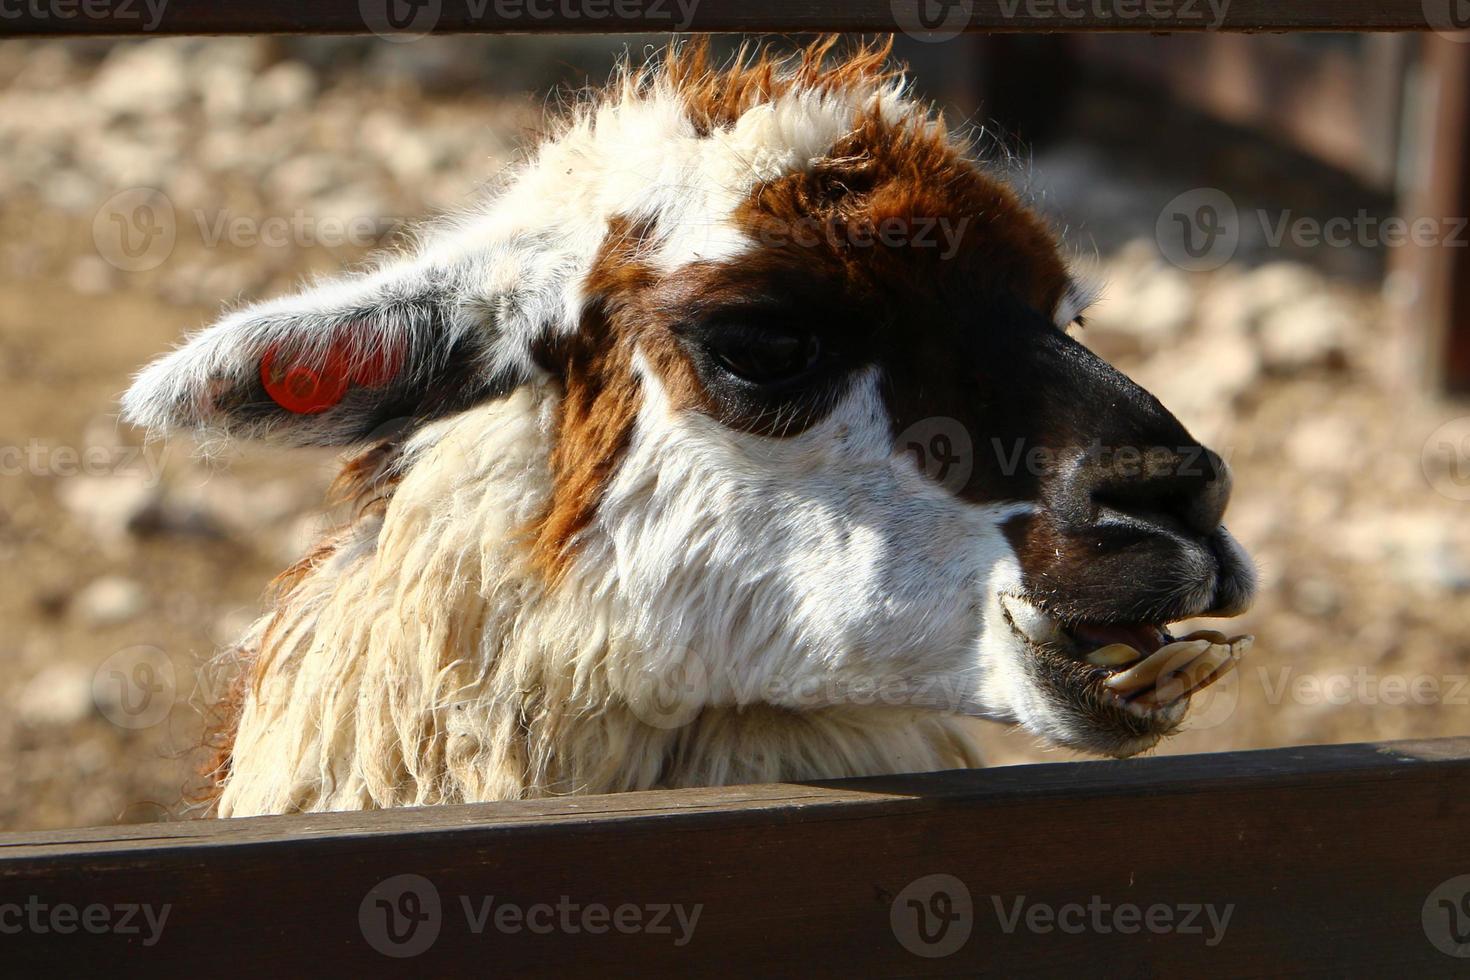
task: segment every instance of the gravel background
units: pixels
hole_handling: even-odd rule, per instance
[[[464,200],[511,158],[540,121],[549,86],[606,70],[613,44],[605,40],[473,40],[386,44],[217,39],[133,44],[0,42],[0,576],[0,830],[165,819],[178,815],[210,681],[202,666],[259,610],[266,582],[306,546],[334,460],[327,454],[196,456],[188,445],[148,446],[115,419],[116,397],[140,365],[228,303],[284,292],[305,277],[351,264],[416,220]],[[1226,187],[1243,208],[1272,207],[1326,215],[1385,209],[1383,200],[1270,149],[1215,131],[1150,148],[1162,131],[1157,108],[1097,93],[1079,108],[1075,138],[1035,154],[1028,183],[1109,287],[1083,338],[1145,384],[1236,467],[1237,493],[1228,521],[1262,567],[1262,598],[1245,623],[1259,638],[1250,666],[1196,709],[1194,724],[1166,753],[1458,733],[1470,712],[1470,541],[1460,432],[1432,434],[1470,409],[1428,401],[1394,383],[1381,250],[1275,249],[1247,235],[1237,261],[1209,273],[1185,273],[1161,258],[1151,232],[1165,202],[1196,185]],[[141,251],[124,249],[118,224],[160,193],[172,214],[172,242],[134,225]],[[992,727],[997,762],[1072,758]]]

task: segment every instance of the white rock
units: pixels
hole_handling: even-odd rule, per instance
[[[147,516],[161,498],[161,488],[143,472],[72,477],[58,483],[57,494],[62,504],[92,533],[104,541],[115,543],[124,540]]]
[[[22,723],[33,726],[60,726],[73,725],[87,718],[93,712],[92,672],[80,664],[54,663],[44,668],[26,683],[19,693],[15,711]]]
[[[1346,358],[1354,323],[1352,316],[1339,302],[1327,295],[1316,293],[1279,306],[1264,315],[1258,325],[1258,338],[1263,362],[1269,370],[1285,373],[1311,368],[1341,365]]]
[[[1322,278],[1314,271],[1297,263],[1277,262],[1246,272],[1237,272],[1231,267],[1221,270],[1213,280],[1203,299],[1199,323],[1204,332],[1256,333],[1262,319],[1276,309],[1294,304],[1307,297],[1319,294],[1323,287]]]
[[[77,151],[90,176],[107,188],[123,189],[136,186],[160,187],[165,186],[178,155],[178,147],[165,141],[154,141],[133,133],[109,129],[80,134]]]
[[[1255,321],[1259,313],[1257,299],[1245,285],[1245,277],[1228,265],[1211,278],[1201,297],[1196,324],[1201,333],[1231,333],[1247,335],[1253,332]]]
[[[1453,524],[1438,513],[1413,511],[1363,518],[1347,523],[1333,540],[1337,550],[1346,557],[1391,575],[1402,583],[1430,596],[1470,591],[1470,563],[1465,546],[1454,537]]]
[[[155,40],[132,46],[117,46],[94,76],[91,88],[92,97],[96,104],[112,112],[140,115],[166,113],[177,110],[189,95],[190,89],[180,46],[173,42]]]
[[[125,530],[138,534],[180,535],[258,543],[261,535],[271,535],[287,528],[302,511],[317,509],[322,499],[322,488],[316,484],[283,479],[264,481],[243,479],[225,472],[210,472],[202,468],[192,473],[176,472],[165,491],[154,495],[132,514]]]
[[[257,77],[250,86],[248,98],[248,111],[257,118],[266,118],[291,110],[305,107],[317,92],[317,80],[311,70],[298,62],[284,61],[273,66]]]
[[[361,184],[354,184],[317,199],[312,208],[315,223],[308,229],[308,237],[303,244],[339,248],[346,247],[369,248],[377,247],[387,241],[402,222],[390,213],[390,208],[384,199]]]
[[[398,114],[378,110],[362,120],[357,134],[358,141],[368,156],[383,163],[398,181],[405,182],[421,180],[431,173],[436,163],[434,146],[425,133],[414,130],[406,120]]]
[[[167,193],[176,210],[183,215],[184,224],[194,226],[187,234],[192,234],[201,221],[208,222],[218,204],[219,196],[219,187],[209,179],[195,160],[183,160],[173,171]]]
[[[202,135],[194,150],[196,160],[206,172],[217,174],[239,174],[249,177],[256,177],[265,158],[258,154],[248,155],[248,145],[245,133],[234,127],[212,129]]]
[[[1148,360],[1134,372],[1136,379],[1168,406],[1178,412],[1190,414],[1218,407],[1226,407],[1259,380],[1261,364],[1255,349],[1246,336],[1230,333],[1194,337]]]
[[[87,128],[102,125],[104,115],[85,101],[85,96],[72,91],[54,92],[23,92],[9,89],[0,92],[0,136],[7,141],[25,139],[24,146],[12,143],[6,147],[7,157],[26,147],[43,149],[51,154],[62,154],[68,149],[77,132]]]
[[[1346,473],[1356,466],[1360,436],[1348,421],[1337,415],[1327,414],[1305,419],[1288,435],[1285,448],[1293,461],[1304,470],[1327,473]]]
[[[1103,298],[1088,312],[1088,331],[1121,334],[1135,339],[1138,348],[1145,353],[1162,348],[1180,336],[1195,314],[1196,290],[1188,275],[1162,262],[1156,261],[1142,268],[1131,268],[1122,274],[1111,273]]]
[[[18,89],[34,89],[44,91],[51,91],[77,83],[78,69],[75,53],[80,46],[52,42],[35,45],[18,45],[14,47],[29,48],[29,56],[22,61],[21,70],[10,80],[9,85]]]
[[[212,37],[192,48],[189,53],[189,74],[197,80],[202,78],[205,71],[211,67],[222,66],[248,73],[258,72],[271,56],[276,44],[276,39],[263,36],[246,36],[242,37]],[[339,43],[341,39],[332,39]]]
[[[1246,274],[1242,279],[1242,287],[1253,300],[1257,309],[1264,311],[1293,303],[1304,297],[1320,293],[1323,287],[1323,277],[1313,269],[1299,263],[1283,261],[1263,265]]]
[[[249,106],[251,94],[251,74],[237,65],[227,64],[205,65],[200,69],[196,81],[199,94],[202,100],[205,119],[212,128],[224,125],[234,125]]]
[[[74,616],[85,625],[97,628],[119,625],[135,619],[145,610],[147,603],[146,591],[138,582],[117,576],[107,576],[94,581],[79,592],[72,600],[71,609]]]
[[[312,201],[316,197],[340,187],[348,176],[349,164],[341,158],[325,153],[296,155],[283,160],[272,169],[267,179],[267,189],[275,199],[295,204],[302,204]]]
[[[105,195],[101,194],[98,182],[74,168],[61,167],[49,175],[42,183],[43,193],[47,204],[74,213],[94,213],[98,201]]]
[[[263,482],[248,481],[222,473],[214,473],[206,479],[176,488],[168,496],[168,504],[182,514],[194,515],[192,520],[227,531],[241,540],[250,540],[258,533],[281,525],[306,508],[320,502],[314,490],[308,492],[291,481],[280,479]]]

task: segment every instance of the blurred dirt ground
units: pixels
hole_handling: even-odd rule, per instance
[[[231,302],[275,294],[392,242],[404,223],[462,202],[508,161],[541,117],[546,86],[572,77],[567,58],[605,64],[611,41],[577,41],[574,53],[506,41],[373,45],[343,41],[189,40],[124,45],[0,42],[0,575],[0,830],[166,819],[180,814],[200,729],[201,667],[260,610],[268,581],[306,547],[334,457],[319,453],[198,457],[184,444],[146,446],[116,419],[116,398],[136,368]],[[1236,467],[1237,496],[1228,521],[1262,566],[1261,601],[1245,620],[1259,641],[1246,670],[1195,708],[1192,727],[1162,751],[1181,752],[1464,733],[1470,705],[1470,537],[1458,443],[1429,436],[1468,408],[1422,402],[1383,380],[1384,312],[1375,287],[1330,279],[1307,265],[1270,255],[1199,276],[1174,269],[1149,242],[1102,243],[1098,270],[1111,284],[1083,337],[1146,384]],[[1063,180],[1051,203],[1071,201],[1079,179],[1128,173],[1127,161],[1065,148],[1036,160],[1035,184]],[[152,190],[165,195],[176,236],[166,255],[121,248],[132,202]],[[1074,758],[991,727],[992,755],[997,763]],[[1146,226],[1176,188],[1134,188]]]

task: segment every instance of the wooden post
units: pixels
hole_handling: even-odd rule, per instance
[[[1425,379],[1432,389],[1470,395],[1470,228],[1456,226],[1470,218],[1470,45],[1438,36],[1425,36],[1415,100],[1420,110],[1411,124],[1413,134],[1406,163],[1405,216],[1411,223],[1422,218],[1436,223],[1441,233],[1425,245],[1411,241],[1396,252],[1391,297],[1398,305],[1400,339],[1406,345],[1410,376]]]

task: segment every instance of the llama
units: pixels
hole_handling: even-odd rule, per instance
[[[976,717],[1016,724],[1056,744],[1122,757],[1143,751],[1179,727],[1191,695],[1232,669],[1251,640],[1205,631],[1174,639],[1170,622],[1242,612],[1255,590],[1250,562],[1220,522],[1232,485],[1224,461],[1198,444],[1160,403],[1069,336],[1089,300],[1044,221],[910,90],[881,45],[838,56],[830,39],[789,58],[749,52],[716,69],[702,43],[675,47],[575,106],[484,204],[427,230],[413,249],[368,270],[234,312],[143,370],[123,399],[126,417],[152,431],[361,449],[338,481],[352,516],[280,579],[275,604],[237,646],[238,680],[209,775],[219,816],[418,805],[977,767]],[[929,425],[973,439],[960,478],[934,470],[901,436]]]

